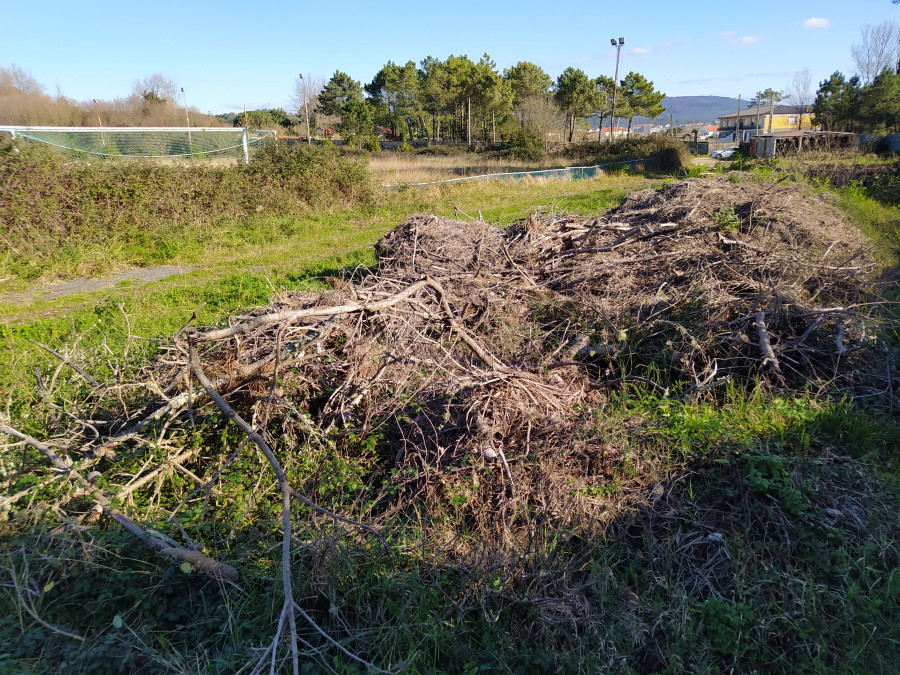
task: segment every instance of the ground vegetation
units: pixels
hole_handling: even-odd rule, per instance
[[[898,663],[897,441],[896,328],[889,284],[897,264],[897,206],[848,163],[807,173],[796,163],[741,161],[706,176],[653,175],[629,196],[598,199],[596,182],[562,184],[567,194],[523,209],[497,206],[514,187],[462,186],[416,193],[418,211],[386,230],[366,267],[342,266],[232,298],[215,321],[201,302],[222,296],[184,293],[194,308],[145,335],[147,315],[109,301],[68,317],[30,320],[6,328],[8,398],[0,425],[10,440],[1,452],[3,573],[0,656],[4,668],[36,672],[265,671],[546,672],[893,671]],[[257,181],[282,165],[288,180],[294,156],[274,154]],[[521,194],[543,191],[540,184],[522,183]]]

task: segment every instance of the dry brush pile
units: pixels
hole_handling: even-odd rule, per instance
[[[888,354],[879,341],[868,243],[822,198],[796,186],[693,178],[633,194],[617,209],[595,219],[551,213],[535,214],[503,231],[478,220],[456,221],[425,215],[412,217],[379,241],[377,269],[333,283],[328,293],[279,293],[270,304],[215,330],[182,330],[141,378],[157,399],[136,412],[131,404],[94,436],[85,427],[42,443],[7,426],[2,429],[40,450],[59,468],[69,472],[118,521],[160,551],[214,574],[236,579],[238,570],[203,554],[191,541],[177,545],[141,528],[112,506],[111,499],[153,486],[163,467],[190,462],[201,486],[189,499],[201,500],[227,466],[197,466],[197,449],[182,450],[115,487],[97,488],[98,469],[116,486],[114,450],[194,424],[195,417],[212,415],[211,401],[246,432],[236,454],[256,444],[274,471],[281,491],[285,604],[278,632],[296,636],[289,561],[298,503],[363,536],[376,536],[399,515],[456,513],[474,538],[499,550],[524,550],[544,523],[602,529],[612,512],[580,488],[602,486],[622,457],[594,434],[610,390],[641,387],[667,397],[714,396],[722,383],[751,384],[761,380],[776,388],[838,388],[895,402]],[[342,439],[374,439],[369,496],[355,507],[313,504],[304,485],[290,485],[283,464]],[[621,505],[647,496],[627,488],[618,492]],[[435,525],[449,549],[465,546]],[[114,406],[98,384],[97,395],[107,409]]]

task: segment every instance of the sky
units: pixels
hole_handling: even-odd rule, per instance
[[[533,61],[555,79],[567,66],[578,67],[592,77],[614,74],[617,53],[608,40],[624,36],[619,77],[634,69],[670,96],[711,95],[750,98],[758,90],[788,88],[796,71],[809,70],[813,88],[833,72],[854,73],[850,52],[864,25],[890,20],[900,23],[900,5],[887,0],[745,1],[689,4],[648,0],[636,3],[557,3],[517,0],[434,2],[395,0],[378,4],[348,0],[335,4],[258,0],[254,2],[111,2],[43,0],[38,11],[9,7],[0,46],[0,67],[18,66],[29,72],[52,96],[58,93],[78,101],[127,97],[135,81],[159,72],[183,88],[188,106],[212,114],[278,106],[293,113],[291,94],[299,72],[326,80],[338,69],[366,84],[388,60],[398,63],[465,54],[476,61],[487,52],[501,71],[521,61]]]

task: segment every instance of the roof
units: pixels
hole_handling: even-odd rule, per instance
[[[811,114],[810,106],[775,105],[771,112],[775,115],[797,115],[802,110],[804,114]],[[758,114],[763,117],[770,114],[770,106],[763,106],[740,110],[740,117],[754,117]],[[726,115],[719,115],[718,120],[737,118],[739,113],[733,113]]]

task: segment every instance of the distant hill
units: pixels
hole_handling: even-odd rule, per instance
[[[670,119],[670,110],[674,115],[676,125],[687,123],[714,123],[719,115],[737,112],[739,99],[719,96],[674,96],[663,98],[662,105],[667,109],[664,113],[653,121],[659,124],[667,124]],[[650,121],[642,117],[635,117],[634,123],[642,123]],[[741,107],[746,108],[748,101],[741,101]]]

